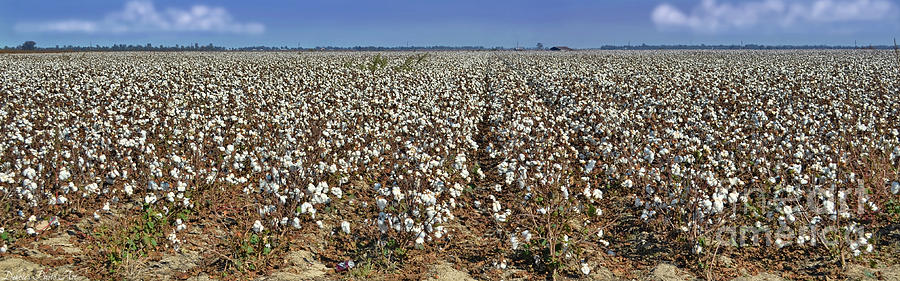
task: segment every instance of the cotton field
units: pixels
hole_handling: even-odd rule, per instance
[[[179,272],[228,279],[263,278],[286,267],[283,258],[302,250],[325,266],[323,278],[425,278],[430,264],[448,261],[478,279],[598,278],[598,271],[633,279],[632,272],[665,262],[705,279],[739,277],[738,268],[794,272],[786,278],[841,276],[849,264],[894,266],[900,242],[900,66],[888,51],[851,50],[847,51],[627,51],[532,52],[246,53],[97,53],[7,54],[0,56],[0,185],[2,257],[27,257],[40,264],[65,265],[91,279],[141,276],[138,267],[177,255],[195,255],[197,262]],[[77,251],[35,256],[33,246],[63,233]]]

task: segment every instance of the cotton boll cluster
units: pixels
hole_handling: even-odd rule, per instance
[[[266,229],[265,228],[259,220],[257,220],[253,223],[252,230],[257,233],[259,233]]]

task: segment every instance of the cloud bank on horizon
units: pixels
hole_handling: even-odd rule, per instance
[[[517,46],[519,41],[584,48],[640,42],[651,44],[734,44],[742,41],[760,44],[786,45],[821,44],[829,45],[870,44],[890,44],[891,38],[900,36],[900,0],[647,0],[643,1],[523,0],[477,0],[431,1],[409,0],[372,1],[366,0],[309,0],[299,1],[265,0],[244,1],[234,0],[86,0],[77,2],[65,1],[48,5],[39,1],[0,0],[0,45],[17,45],[30,40],[47,45],[66,44],[182,44],[186,42],[206,42],[232,47],[267,45],[341,46],[376,45],[384,46],[419,45],[446,45]]]
[[[660,30],[688,30],[700,33],[719,33],[727,31],[764,27],[789,28],[807,24],[833,24],[867,22],[876,23],[885,23],[896,22],[898,18],[898,8],[896,4],[887,0],[802,0],[796,1],[774,0],[765,0],[736,3],[721,3],[716,0],[703,0],[690,11],[684,11],[668,3],[663,3],[656,6],[651,14],[651,20]]]
[[[97,20],[72,19],[41,22],[20,22],[15,25],[15,30],[22,32],[94,33],[135,33],[158,32],[209,32],[243,34],[259,34],[265,32],[265,27],[262,23],[250,22],[245,23],[236,21],[228,11],[222,7],[199,5],[195,5],[188,9],[167,8],[163,11],[157,10],[152,1],[134,0],[126,3],[121,10],[108,13],[103,19]]]

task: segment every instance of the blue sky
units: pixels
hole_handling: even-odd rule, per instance
[[[466,0],[447,1],[427,0],[364,1],[340,0],[289,1],[284,0],[233,1],[171,0],[79,1],[0,0],[0,45],[14,46],[33,39],[39,46],[105,44],[117,43],[166,45],[199,43],[233,47],[258,45],[295,47],[334,46],[474,45],[487,47],[520,45],[530,47],[541,41],[546,46],[563,45],[580,48],[630,44],[737,44],[741,42],[761,44],[818,44],[839,45],[868,44],[885,45],[900,34],[900,0],[628,0],[594,1],[562,0],[516,1]]]

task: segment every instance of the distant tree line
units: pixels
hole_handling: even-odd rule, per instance
[[[448,50],[487,50],[487,48],[480,46],[407,46],[399,47],[401,46],[393,47],[371,46],[338,47],[330,46],[324,47],[316,47],[311,50],[332,50],[355,51],[404,51],[427,50],[431,51]]]
[[[177,45],[172,46],[145,44],[147,45],[137,45],[115,44],[108,46],[95,45],[91,46],[56,45],[55,47],[38,47],[36,41],[26,41],[22,45],[14,47],[5,46],[4,51],[24,50],[29,51],[313,51],[317,50],[326,51],[412,51],[421,50],[430,51],[453,50],[526,50],[522,48],[514,48],[498,47],[488,48],[481,46],[418,46],[392,47],[370,46],[338,47],[329,46],[310,48],[294,47],[256,46],[228,48],[211,44],[203,45],[196,43],[192,45]],[[885,45],[861,47],[821,45],[758,45],[754,44],[740,45],[652,45],[643,44],[639,45],[607,45],[597,48],[588,48],[595,50],[738,50],[742,49],[761,50],[800,49],[893,49],[895,46]],[[542,43],[538,43],[532,50],[547,50]]]
[[[196,43],[192,45],[177,45],[171,46],[159,45],[155,46],[149,43],[145,45],[137,45],[115,44],[108,46],[95,45],[93,46],[79,46],[67,45],[63,46],[57,45],[54,47],[37,47],[35,41],[25,41],[22,45],[15,47],[4,46],[3,50],[52,51],[224,51],[230,49],[219,46],[214,46],[213,44],[203,45]]]
[[[743,49],[754,50],[779,50],[802,49],[891,49],[893,46],[884,45],[859,47],[834,45],[759,45],[755,44],[737,45],[707,45],[703,44],[699,45],[652,45],[643,44],[639,45],[605,45],[599,48],[590,48],[598,50],[739,50]]]

